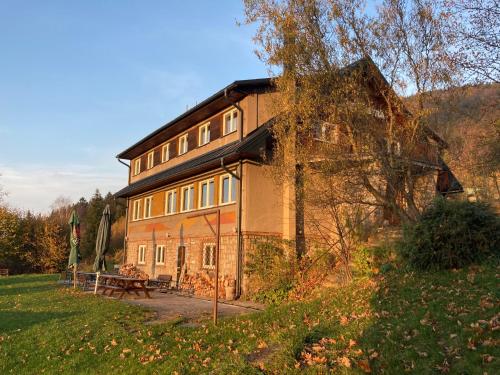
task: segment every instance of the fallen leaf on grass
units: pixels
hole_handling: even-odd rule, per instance
[[[345,356],[338,358],[338,363],[342,366],[349,368],[351,367],[351,362],[349,358]]]
[[[258,344],[257,348],[260,349],[264,349],[268,347],[267,343],[265,341],[261,340]]]
[[[371,369],[370,366],[369,361],[365,359],[366,360],[361,360],[357,362],[358,367],[359,367],[366,373],[371,373]]]

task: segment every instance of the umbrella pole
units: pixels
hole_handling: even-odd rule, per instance
[[[73,275],[74,281],[73,279],[74,285],[74,289],[76,289],[77,285],[77,267],[76,263],[73,267]]]

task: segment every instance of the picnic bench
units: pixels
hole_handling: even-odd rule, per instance
[[[161,292],[165,292],[170,289],[172,289],[172,275],[164,274],[159,274],[156,279],[150,279],[148,282],[148,286],[158,288]]]
[[[107,292],[110,292],[107,295],[111,297],[116,292],[120,292],[118,298],[121,299],[126,294],[132,294],[132,291],[135,295],[140,296],[139,292],[143,292],[146,298],[150,299],[152,298],[149,292],[157,288],[147,286],[147,280],[143,279],[128,277],[117,275],[101,274],[97,280],[97,291],[102,290],[102,295],[106,295]]]
[[[7,269],[0,269],[0,276],[4,276],[5,277],[9,275],[9,270]]]

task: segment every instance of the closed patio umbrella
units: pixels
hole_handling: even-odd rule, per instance
[[[101,271],[106,271],[105,256],[109,248],[110,235],[111,229],[111,214],[109,205],[106,205],[100,223],[97,234],[96,243],[96,256],[93,268],[95,272]]]
[[[70,227],[70,253],[68,263],[68,268],[73,270],[74,276],[73,281],[74,279],[74,286],[76,289],[76,274],[78,265],[80,258],[79,250],[80,242],[80,224],[78,216],[75,210],[73,210],[68,223]]]

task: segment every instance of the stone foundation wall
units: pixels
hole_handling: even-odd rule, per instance
[[[211,236],[192,237],[184,237],[182,242],[180,238],[170,238],[159,240],[138,240],[128,241],[127,246],[127,256],[126,263],[131,263],[149,275],[150,278],[155,278],[161,274],[167,274],[172,275],[173,280],[177,282],[177,266],[178,246],[185,245],[185,258],[187,274],[192,275],[207,269],[209,273],[214,269],[203,268],[203,248],[205,244],[215,244],[215,238]],[[220,250],[219,267],[220,277],[236,279],[237,271],[237,234],[222,234],[220,240]],[[245,233],[242,235],[243,259],[243,265],[247,262],[248,256],[256,247],[258,242],[273,237],[279,237],[279,235],[272,233]],[[165,261],[163,265],[155,263],[155,248],[159,245],[165,245]],[[138,264],[138,249],[141,244],[146,246],[145,264]],[[242,294],[248,289],[248,276],[243,272]]]

